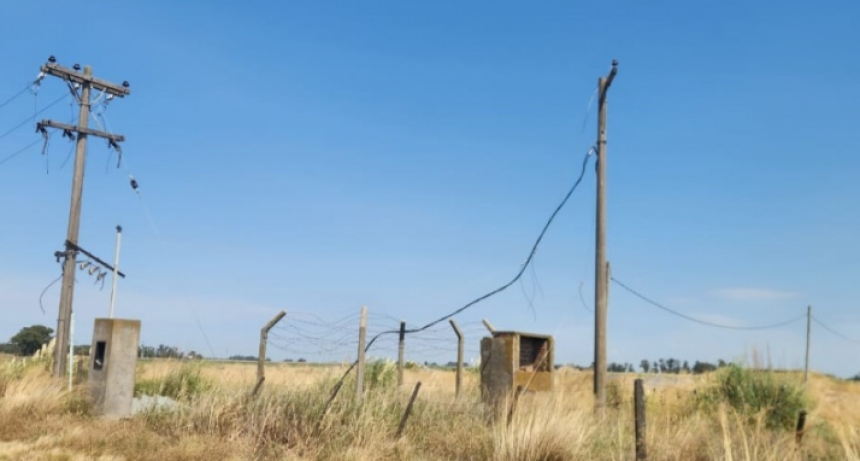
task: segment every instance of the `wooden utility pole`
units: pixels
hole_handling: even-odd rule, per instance
[[[52,55],[46,64],[41,67],[41,71],[48,75],[58,77],[67,82],[80,105],[78,125],[73,126],[45,119],[37,124],[37,129],[54,128],[61,129],[70,134],[74,132],[77,136],[74,172],[71,195],[71,201],[64,262],[53,365],[53,375],[61,379],[66,373],[67,346],[70,339],[70,323],[72,311],[75,278],[78,237],[79,233],[82,197],[86,155],[87,139],[90,135],[108,139],[115,147],[117,142],[123,142],[125,137],[87,128],[90,111],[90,96],[92,89],[116,97],[121,97],[130,94],[127,81],[120,85],[94,78],[90,66],[84,66],[83,73],[79,72],[80,68],[77,64],[71,69],[56,64],[56,60]],[[76,85],[81,88],[78,96]]]
[[[809,372],[810,351],[811,331],[811,324],[812,320],[811,311],[811,306],[808,306],[807,313],[807,326],[806,345],[804,379],[804,384],[808,384]]]
[[[617,61],[613,59],[612,68],[608,76],[599,78],[598,84],[599,104],[597,151],[597,195],[596,228],[595,294],[595,307],[594,390],[597,408],[602,409],[605,405],[606,398],[605,391],[605,381],[607,370],[606,343],[606,329],[608,286],[608,274],[606,256],[606,168],[607,164],[606,131],[606,98],[608,90],[617,72]]]

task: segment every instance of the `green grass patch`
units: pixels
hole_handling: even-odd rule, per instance
[[[808,399],[800,385],[789,377],[764,370],[747,369],[736,365],[731,365],[718,371],[713,385],[697,395],[697,403],[700,408],[713,409],[715,405],[724,404],[730,407],[753,422],[755,418],[763,414],[766,427],[770,429],[791,429],[795,425],[799,412],[808,406]]]
[[[197,363],[190,363],[183,365],[162,378],[138,380],[136,381],[134,390],[135,396],[146,395],[152,396],[157,395],[169,397],[177,400],[194,398],[207,390],[211,389],[212,385],[207,379],[202,376],[201,365]]]

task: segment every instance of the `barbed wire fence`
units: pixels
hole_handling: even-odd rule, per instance
[[[277,326],[268,333],[268,345],[287,356],[286,361],[340,364],[347,366],[354,363],[359,352],[359,332],[360,316],[358,312],[335,318],[327,318],[312,312],[290,311]],[[366,335],[378,338],[366,359],[370,362],[382,360],[406,369],[445,368],[457,368],[458,336],[449,323],[441,323],[430,328],[405,336],[403,341],[404,355],[403,365],[398,362],[400,342],[399,335],[383,335],[382,333],[400,329],[402,320],[387,314],[368,311],[367,316]],[[464,338],[464,368],[478,367],[480,354],[480,339],[489,333],[480,320],[457,324]],[[442,380],[422,383],[426,387],[454,391],[454,385]],[[414,385],[416,381],[404,380],[401,384],[406,388]]]
[[[328,319],[311,312],[288,312],[282,322],[270,332],[269,344],[288,356],[289,361],[302,359],[315,362],[352,363],[358,353],[358,337],[359,313],[350,314],[338,318]],[[457,336],[449,324],[445,323],[408,336],[404,342],[405,361],[417,365],[426,366],[432,363],[443,365],[456,361],[457,347]],[[384,332],[399,329],[401,320],[387,314],[368,312],[367,335],[372,337]],[[479,354],[478,340],[488,332],[479,321],[465,322],[460,327],[466,339],[466,357],[476,358]],[[396,335],[381,335],[375,344],[368,359],[397,359],[400,338]]]

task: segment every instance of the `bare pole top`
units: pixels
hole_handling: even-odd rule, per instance
[[[612,63],[612,67],[607,77],[606,78],[603,90],[604,94],[607,92],[617,73],[618,69],[618,59],[613,59]]]

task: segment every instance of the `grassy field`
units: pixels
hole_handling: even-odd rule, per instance
[[[355,404],[354,381],[348,380],[326,414],[322,411],[343,368],[269,363],[265,389],[256,399],[248,396],[255,382],[256,365],[244,363],[149,361],[138,364],[137,392],[169,394],[181,402],[176,410],[147,412],[122,421],[107,421],[94,417],[80,390],[69,393],[63,384],[49,378],[45,363],[31,362],[26,365],[7,361],[0,364],[0,460],[151,460],[155,461],[232,460],[614,460],[634,459],[632,396],[634,374],[613,376],[609,389],[609,407],[601,417],[594,413],[590,373],[566,369],[556,372],[556,393],[525,395],[508,425],[503,417],[497,424],[479,401],[477,375],[472,371],[465,375],[465,396],[454,399],[454,372],[442,370],[407,370],[404,387],[397,388],[394,367],[382,362],[370,364],[363,405]],[[860,384],[814,375],[805,391],[799,385],[800,375],[726,368],[707,375],[681,375],[663,380],[647,374],[648,448],[650,460],[860,460]],[[402,439],[394,436],[413,384],[422,381],[419,397]],[[802,445],[796,445],[793,424],[798,406],[810,410]],[[765,383],[758,387],[746,385],[758,379]]]

